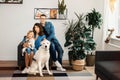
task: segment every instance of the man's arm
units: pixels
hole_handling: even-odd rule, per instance
[[[55,32],[53,24],[50,22],[49,21],[50,29],[50,33],[48,37],[47,36],[47,40],[51,41],[51,39],[53,39],[55,35]]]

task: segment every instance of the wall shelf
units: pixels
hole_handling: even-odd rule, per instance
[[[59,13],[58,13],[58,8],[34,8],[34,19],[36,19],[36,20],[39,19],[41,14],[45,14],[47,16],[47,19],[51,19],[51,20],[66,20],[67,19],[67,12],[69,11],[66,9],[64,15],[62,15],[63,16],[59,15]],[[61,17],[60,16],[61,16]]]

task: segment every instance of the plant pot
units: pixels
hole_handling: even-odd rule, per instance
[[[83,60],[78,60],[72,61],[72,66],[73,70],[80,71],[82,71],[84,68],[85,63],[85,59],[81,59]]]
[[[86,58],[86,65],[89,66],[93,66],[95,63],[95,55],[87,55]]]
[[[65,19],[65,15],[63,14],[59,14],[59,19]]]

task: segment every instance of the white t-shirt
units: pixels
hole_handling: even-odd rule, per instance
[[[26,41],[28,41],[29,47],[29,48],[34,49],[35,47],[35,39],[33,38],[28,40],[27,38]]]

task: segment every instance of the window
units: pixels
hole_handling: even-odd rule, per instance
[[[119,2],[119,6],[118,10],[119,10],[118,22],[118,35],[120,35],[120,0]]]
[[[110,29],[114,29],[114,31],[112,35],[112,37],[116,37],[118,34],[120,37],[120,9],[119,11],[120,7],[120,3],[119,0],[105,0],[105,22],[104,20],[105,24],[105,27],[107,27],[106,30]],[[107,31],[106,35],[108,33]]]

